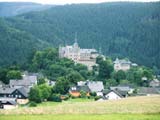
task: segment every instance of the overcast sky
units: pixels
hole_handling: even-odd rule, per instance
[[[45,4],[64,4],[79,3],[95,3],[106,2],[110,2],[114,1],[112,2],[117,1],[130,1],[143,2],[158,1],[160,0],[0,0],[0,2],[7,2],[5,1],[10,2],[16,2],[14,1],[21,2],[33,2]]]

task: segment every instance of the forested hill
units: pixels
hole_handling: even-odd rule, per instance
[[[6,22],[2,19],[0,19],[0,66],[18,63],[24,63],[28,57],[34,50],[41,49],[45,46],[49,45],[45,43],[43,41],[39,40],[30,34],[26,33],[27,32],[21,31],[19,30],[8,26]]]
[[[104,54],[113,58],[118,57],[127,57],[133,61],[139,64],[149,66],[158,66],[160,69],[160,11],[160,2],[150,3],[142,3],[122,2],[118,3],[113,3],[91,4],[82,4],[74,5],[56,6],[48,10],[37,12],[32,12],[24,14],[14,17],[5,19],[9,22],[10,26],[22,31],[25,31],[30,34],[37,38],[47,42],[57,47],[60,44],[71,44],[74,40],[74,35],[76,31],[78,34],[78,42],[82,48],[93,48],[99,49],[101,46],[103,54]]]
[[[51,7],[51,5],[44,5],[28,2],[0,2],[0,16],[2,17],[6,17],[18,15],[24,13],[26,13],[32,11],[41,11],[47,9]]]

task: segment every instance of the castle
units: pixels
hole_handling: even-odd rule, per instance
[[[77,42],[77,38],[75,38],[75,42],[74,44],[69,46],[67,45],[63,47],[61,45],[59,48],[59,56],[60,58],[64,58],[64,57],[68,58],[72,60],[76,63],[79,63],[84,65],[88,67],[89,70],[92,70],[92,67],[96,65],[96,57],[99,55],[96,49],[81,49],[78,44]]]

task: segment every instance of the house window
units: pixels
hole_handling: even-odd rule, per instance
[[[19,99],[20,98],[23,96],[19,95]]]

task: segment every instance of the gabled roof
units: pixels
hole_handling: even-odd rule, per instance
[[[0,88],[0,94],[9,94],[13,93],[16,89],[17,88]]]
[[[121,64],[130,64],[132,63],[128,60],[115,58],[117,59],[114,61],[114,64],[120,63]]]
[[[5,104],[9,103],[13,105],[17,105],[16,98],[0,98],[0,102],[3,104]]]
[[[151,87],[140,87],[138,91],[138,94],[160,94],[160,93],[159,89]]]
[[[27,98],[28,96],[27,90],[23,87],[16,89],[23,95],[25,95],[23,96]]]
[[[10,80],[10,86],[14,86],[12,85],[17,86],[29,86],[37,82],[37,76],[31,75],[33,76],[23,76],[23,79],[21,80]]]
[[[113,92],[122,98],[123,97],[124,97],[122,94],[115,90],[112,90],[108,91],[105,95],[109,94],[109,93]]]
[[[27,90],[23,87],[17,89],[15,88],[0,88],[0,94],[11,94],[15,91],[17,90],[23,95],[26,97],[28,97],[28,95]]]
[[[88,80],[87,85],[91,91],[92,92],[99,92],[103,90],[104,88],[103,82],[99,81],[89,81]]]
[[[110,90],[114,90],[127,91],[127,92],[130,91],[131,88],[128,86],[116,86],[114,87],[110,87]]]
[[[76,86],[71,88],[70,91],[73,92],[77,91],[80,92],[81,91],[90,92],[90,90],[88,86],[84,85],[85,86]]]

